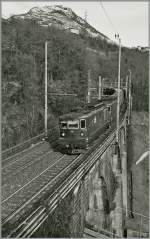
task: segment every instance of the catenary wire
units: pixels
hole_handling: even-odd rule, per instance
[[[113,31],[114,33],[115,31],[115,35],[117,33],[118,35],[118,32],[116,28],[110,18],[108,14],[107,13],[106,9],[105,9],[101,0],[99,2],[104,13],[106,17],[110,24]]]

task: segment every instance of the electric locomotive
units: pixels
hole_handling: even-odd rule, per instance
[[[88,149],[89,146],[91,142],[92,142],[107,130],[107,129],[112,127],[116,121],[117,101],[117,93],[116,90],[114,95],[109,97],[107,96],[103,97],[103,99],[95,104],[89,104],[87,109],[85,109],[81,112],[73,112],[63,115],[59,117],[59,128],[60,130],[59,145],[66,150],[67,153],[70,154],[78,152],[80,152],[80,149]],[[120,90],[119,95],[120,93],[120,103],[121,115],[125,109],[124,104],[124,95],[123,90]]]

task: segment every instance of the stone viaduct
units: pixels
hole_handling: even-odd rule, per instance
[[[48,217],[45,223],[37,231],[34,236],[42,236],[44,231],[46,232],[46,236],[51,237],[83,237],[85,229],[88,227],[99,233],[109,237],[123,237],[125,232],[125,218],[127,215],[127,201],[128,203],[127,194],[127,136],[128,118],[128,114],[126,114],[119,131],[119,146],[116,142],[116,138],[114,135],[113,139],[106,149],[96,160],[92,166],[82,177],[69,193],[63,198],[62,197],[56,208]]]

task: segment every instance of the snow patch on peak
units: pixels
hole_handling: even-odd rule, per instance
[[[61,6],[63,5],[46,5],[48,6],[39,7],[35,7],[31,8],[29,12],[25,14],[23,14],[12,16],[15,18],[20,19],[18,18],[28,19],[32,19],[36,20],[39,24],[45,27],[48,26],[52,25],[58,27],[62,29],[68,29],[72,32],[78,34],[84,29],[88,34],[89,36],[94,37],[99,37],[102,39],[106,39],[106,41],[110,40],[111,41],[108,37],[99,32],[93,27],[89,24],[83,19],[77,15],[75,15],[77,14],[71,10],[73,9],[66,7]]]
[[[64,7],[61,5],[51,5],[53,6],[46,5],[48,6],[39,7],[35,7],[31,8],[29,12],[32,13],[44,12],[51,13],[54,11],[59,11],[63,12],[67,15],[72,15],[73,13],[73,12],[70,8]]]

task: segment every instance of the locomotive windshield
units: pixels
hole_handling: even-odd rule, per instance
[[[81,119],[80,122],[81,129],[85,129],[86,125],[85,123],[85,119]]]
[[[79,122],[77,121],[68,121],[68,128],[71,129],[78,129],[79,127]]]
[[[67,127],[67,122],[61,122],[60,125],[60,127],[66,129]]]

